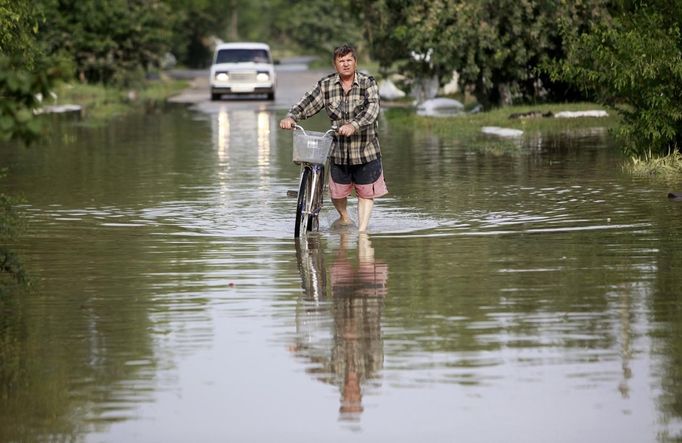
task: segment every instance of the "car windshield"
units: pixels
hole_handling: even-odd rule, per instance
[[[261,49],[223,49],[218,52],[216,59],[216,63],[241,63],[245,62],[266,63],[270,62],[267,50]]]

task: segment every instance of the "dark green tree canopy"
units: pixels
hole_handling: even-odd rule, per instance
[[[139,78],[144,71],[157,65],[160,59],[167,50],[171,34],[168,26],[171,22],[169,6],[159,0],[93,0],[85,2],[76,0],[41,0],[47,19],[38,37],[48,46],[48,52],[53,54],[60,53],[70,55],[74,60],[78,77],[89,82],[127,84]]]
[[[453,70],[459,73],[461,86],[472,86],[478,100],[488,106],[509,103],[512,99],[532,101],[551,87],[549,77],[537,69],[544,61],[563,54],[563,41],[559,25],[575,30],[586,29],[590,22],[607,18],[606,0],[585,0],[573,2],[554,0],[384,0],[377,1],[358,0],[356,4],[365,12],[365,32],[370,42],[373,56],[386,67],[398,60],[407,61],[407,70],[416,75],[436,75],[442,80],[449,79]],[[412,53],[427,55],[429,60],[415,64]],[[375,25],[374,17],[379,17]]]
[[[556,60],[549,70],[554,77],[571,83],[581,88],[595,100],[617,110],[625,118],[619,132],[627,152],[641,156],[651,153],[664,155],[682,146],[682,1],[672,1],[623,3],[618,15],[610,22],[595,23],[591,31],[570,37],[566,57]]]

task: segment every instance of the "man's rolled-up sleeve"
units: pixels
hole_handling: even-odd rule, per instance
[[[316,87],[306,93],[301,100],[288,111],[288,116],[297,121],[303,120],[313,116],[321,110],[324,106],[320,85],[318,81]]]

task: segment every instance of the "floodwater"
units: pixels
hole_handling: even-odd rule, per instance
[[[56,122],[51,139],[29,149],[0,145],[0,166],[11,168],[2,183],[5,193],[23,196],[28,231],[15,247],[32,275],[31,293],[13,295],[0,303],[0,441],[193,442],[642,442],[673,441],[682,437],[682,204],[668,202],[666,184],[633,178],[619,171],[620,154],[609,135],[602,129],[521,138],[517,151],[474,150],[457,140],[405,129],[383,116],[381,130],[389,195],[377,202],[368,235],[332,230],[333,211],[327,203],[319,234],[299,243],[293,241],[294,201],[286,193],[297,187],[298,168],[291,162],[291,134],[275,128],[283,112],[228,102],[205,112],[184,108],[123,118],[100,130]]]

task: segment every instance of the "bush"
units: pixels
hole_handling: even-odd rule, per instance
[[[23,67],[17,63],[13,63],[10,58],[0,55],[0,105],[0,140],[22,140],[29,143],[35,140],[40,134],[40,123],[33,115],[33,110],[39,106],[38,93],[45,97],[49,94],[54,75],[46,69],[38,69],[30,70]]]
[[[597,102],[615,109],[623,117],[623,124],[617,132],[623,142],[626,153],[642,157],[651,152],[658,155],[665,155],[682,147],[682,41],[678,24],[668,22],[669,18],[657,12],[641,9],[633,13],[621,16],[609,24],[599,24],[592,31],[573,38],[568,45],[567,58],[555,63],[549,69],[554,79],[566,80],[592,95]]]
[[[129,86],[143,80],[145,70],[159,65],[160,59],[168,50],[168,41],[171,36],[168,26],[173,21],[171,12],[168,6],[160,0],[121,0],[61,1],[41,0],[44,10],[44,15],[51,18],[47,19],[36,38],[47,46],[48,54],[67,53],[73,58],[76,69],[75,76],[90,83],[99,83]]]
[[[14,241],[24,226],[23,220],[16,209],[16,201],[3,193],[0,193],[0,295],[2,294],[3,288],[9,280],[18,283],[24,283],[26,280],[26,276],[22,266],[15,253],[6,246]],[[4,176],[4,172],[0,171],[0,179]]]

